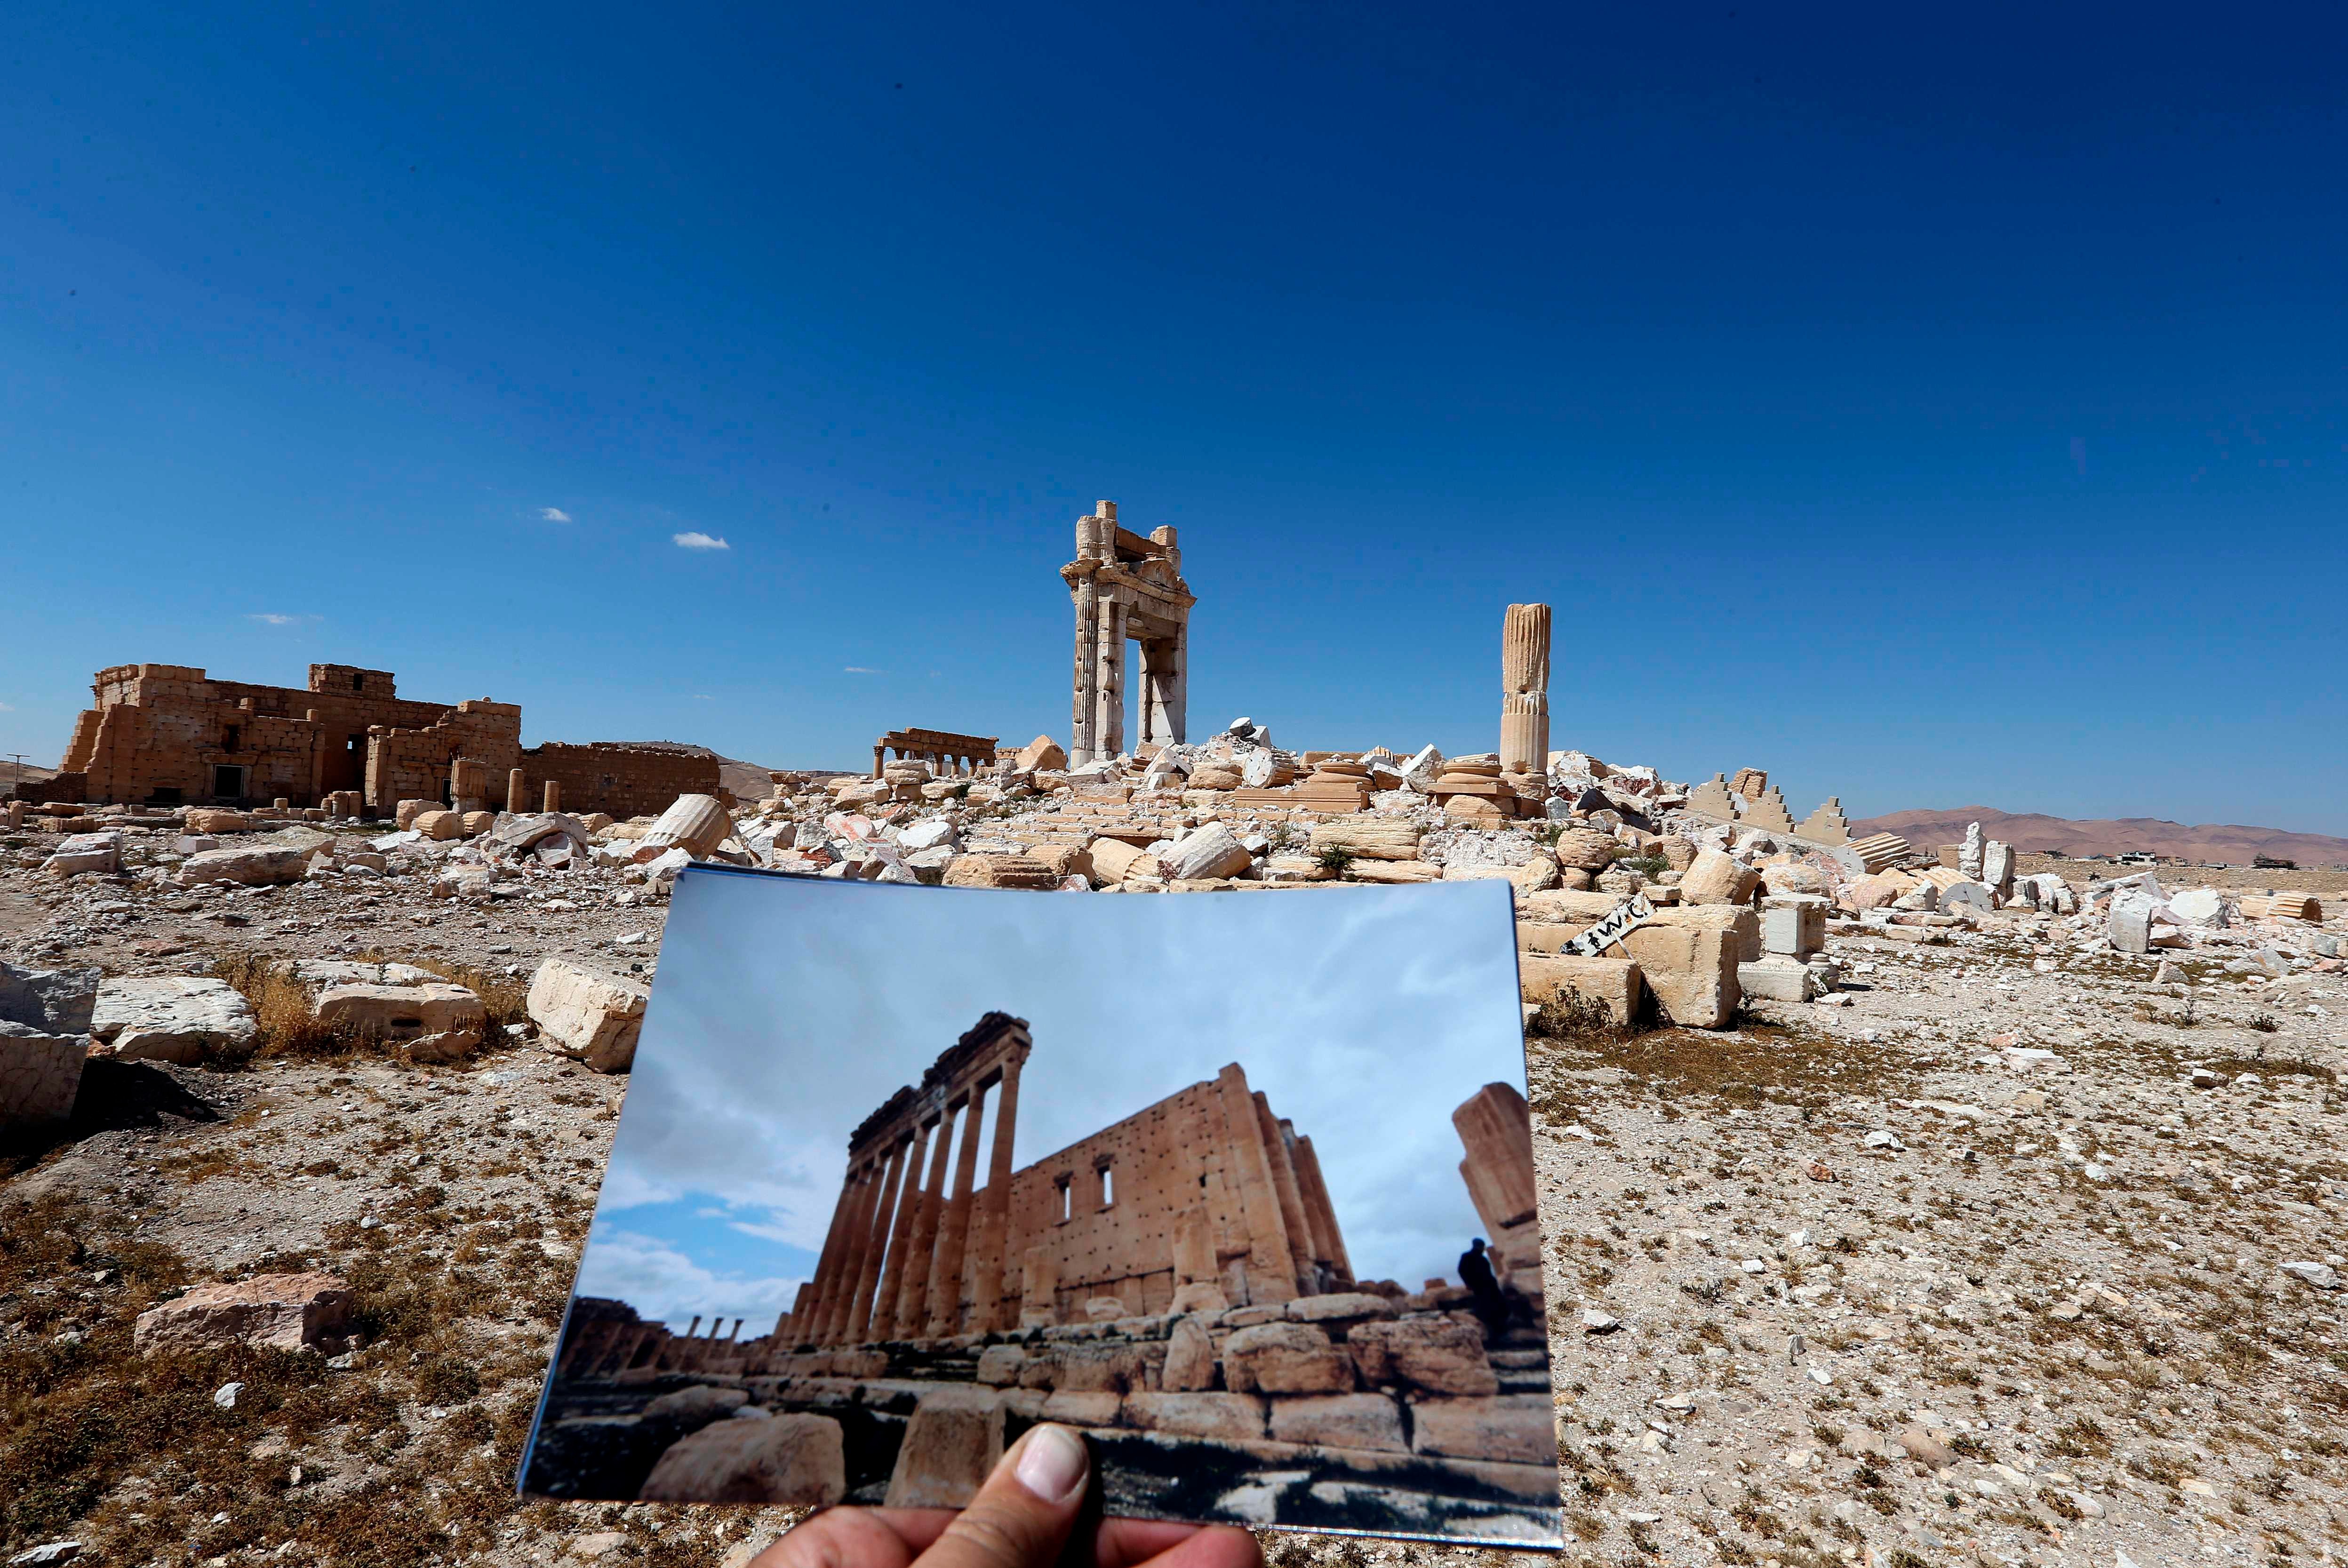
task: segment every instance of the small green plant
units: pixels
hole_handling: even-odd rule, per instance
[[[1283,820],[1274,825],[1266,835],[1267,847],[1272,853],[1283,853],[1299,842],[1299,835],[1292,822]]]
[[[1318,866],[1334,875],[1343,875],[1357,858],[1352,848],[1340,844],[1332,844],[1323,848],[1313,857]]]
[[[2247,1026],[2250,1029],[2258,1032],[2270,1034],[2278,1032],[2280,1026],[2277,1020],[2270,1015],[2262,1012],[2252,1016],[2248,1022]]]
[[[1672,869],[1669,861],[1660,853],[1650,852],[1643,855],[1618,854],[1613,863],[1637,872],[1650,879],[1661,876]]]

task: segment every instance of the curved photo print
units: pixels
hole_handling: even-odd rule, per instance
[[[520,1482],[526,1493],[576,1500],[959,1507],[1022,1431],[1046,1419],[1084,1430],[1107,1513],[1556,1548],[1561,1523],[1509,888],[1498,881],[1185,897],[1088,898],[844,882],[694,866],[679,882],[621,1125]]]

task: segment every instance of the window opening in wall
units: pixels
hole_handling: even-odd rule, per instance
[[[352,677],[352,689],[355,692],[364,690],[364,676],[360,674],[354,674]]]
[[[1104,1209],[1113,1206],[1115,1200],[1114,1175],[1113,1165],[1104,1162],[1097,1170],[1100,1191],[1100,1207]]]
[[[231,753],[240,750],[241,732],[241,726],[230,725],[223,727],[222,749]]]
[[[1057,1213],[1056,1222],[1065,1223],[1072,1218],[1072,1198],[1073,1176],[1065,1174],[1056,1179],[1055,1182]]]

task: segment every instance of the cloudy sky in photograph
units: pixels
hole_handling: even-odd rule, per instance
[[[1021,1169],[1238,1061],[1274,1109],[1313,1140],[1357,1275],[1406,1283],[1447,1274],[1478,1222],[1457,1170],[1462,1152],[1449,1112],[1487,1082],[1525,1087],[1508,888],[1496,882],[1205,898],[1084,898],[857,884],[695,869],[678,885],[649,1013],[579,1284],[581,1294],[621,1298],[681,1329],[695,1315],[746,1318],[745,1337],[766,1331],[811,1271],[844,1176],[849,1130],[991,1009],[1028,1019],[1035,1046],[1023,1076],[1014,1158]]]

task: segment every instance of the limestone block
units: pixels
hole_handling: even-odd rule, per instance
[[[1421,861],[1360,861],[1350,864],[1344,874],[1348,880],[1382,884],[1410,884],[1440,881],[1444,868]]]
[[[1808,1001],[1824,992],[1819,977],[1806,965],[1793,958],[1772,954],[1760,961],[1741,964],[1736,967],[1741,995],[1769,1000],[1797,1003]]]
[[[1611,835],[1590,829],[1570,829],[1560,834],[1554,848],[1555,857],[1560,866],[1581,870],[1593,874],[1607,869],[1617,856],[1620,847]]]
[[[2190,924],[2220,927],[2228,923],[2225,899],[2217,889],[2206,888],[2188,890],[2170,895],[2167,902],[2171,914]]]
[[[1354,1386],[1354,1364],[1344,1348],[1334,1344],[1323,1330],[1310,1325],[1274,1321],[1241,1329],[1225,1343],[1222,1360],[1227,1386],[1234,1392],[1323,1393],[1349,1391]]]
[[[251,1046],[258,1033],[253,1016],[245,997],[224,981],[201,976],[108,979],[99,986],[91,1026],[92,1037],[111,1044],[113,1056],[125,1060],[162,1060],[190,1066],[219,1054],[238,1052]]]
[[[0,1023],[15,1024],[41,1034],[52,1036],[85,1036],[91,1028],[98,991],[101,983],[100,971],[94,967],[63,970],[32,970],[0,962]]]
[[[819,1507],[839,1502],[847,1491],[843,1436],[839,1423],[826,1416],[780,1412],[764,1420],[720,1419],[683,1439],[664,1452],[637,1494],[640,1501],[718,1502]]]
[[[1521,954],[1558,954],[1563,953],[1569,944],[1589,928],[1592,923],[1586,921],[1554,922],[1520,918],[1515,923],[1517,945]]]
[[[486,1012],[479,996],[466,986],[439,982],[409,985],[345,985],[323,989],[314,1007],[320,1023],[348,1029],[358,1036],[403,1045],[418,1059],[448,1059],[479,1046],[486,1025]]]
[[[644,1417],[674,1421],[682,1426],[696,1429],[729,1416],[747,1403],[748,1395],[740,1389],[696,1384],[654,1398],[644,1408]]]
[[[1436,1395],[1484,1396],[1498,1393],[1498,1380],[1489,1363],[1479,1326],[1449,1315],[1420,1314],[1389,1322],[1365,1325],[1348,1335],[1347,1347],[1365,1386],[1405,1386]]]
[[[1643,988],[1642,970],[1636,961],[1622,958],[1551,954],[1519,953],[1519,963],[1521,1000],[1537,1005],[1570,995],[1601,1006],[1613,1023],[1628,1023],[1637,1016]]]
[[[684,848],[695,860],[705,860],[734,831],[730,815],[715,797],[700,794],[681,794],[659,817],[639,842],[664,851],[672,847]]]
[[[1189,789],[1196,791],[1221,792],[1234,790],[1243,787],[1243,774],[1238,768],[1217,762],[1202,762],[1189,773],[1187,782]]]
[[[444,842],[463,836],[463,819],[460,813],[447,810],[432,810],[417,813],[408,827],[428,840]]]
[[[1562,890],[1530,894],[1519,903],[1524,917],[1531,921],[1575,923],[1585,927],[1612,913],[1622,900],[1612,894],[1589,891]]]
[[[1221,822],[1210,822],[1180,838],[1158,855],[1169,879],[1200,879],[1229,877],[1247,869],[1251,862],[1251,854]]]
[[[1168,1391],[1130,1395],[1124,1402],[1122,1413],[1127,1423],[1141,1429],[1175,1436],[1237,1442],[1255,1441],[1264,1437],[1266,1423],[1265,1400],[1250,1395],[1203,1391]]]
[[[1005,888],[1041,891],[1058,889],[1062,881],[1048,867],[1024,855],[965,854],[955,857],[948,865],[941,881],[947,887]]]
[[[439,976],[419,966],[398,963],[372,963],[341,960],[302,960],[282,966],[279,972],[301,987],[314,1005],[319,994],[331,987],[344,985],[413,985],[438,982]]]
[[[2011,845],[2000,841],[1990,840],[1985,843],[1980,881],[1992,891],[2003,894],[2012,886],[2017,858]]]
[[[528,994],[527,1012],[555,1049],[583,1061],[597,1072],[614,1073],[630,1069],[648,1001],[649,988],[635,982],[596,973],[561,958],[548,958],[534,971]]]
[[[1764,953],[1802,958],[1823,949],[1825,934],[1825,907],[1823,903],[1787,903],[1766,906],[1759,915]]]
[[[2149,950],[2150,924],[2154,905],[2149,899],[2140,895],[2119,894],[2114,897],[2107,922],[2107,934],[2112,946],[2117,953],[2144,954]]]
[[[1704,849],[1696,855],[1679,883],[1683,901],[1689,903],[1741,903],[1749,900],[1761,880],[1758,874],[1719,850]]]
[[[74,834],[65,838],[39,868],[44,874],[61,879],[86,872],[110,873],[120,870],[120,833],[114,830]]]
[[[459,819],[460,833],[465,837],[478,837],[491,830],[496,821],[496,813],[484,810],[477,810],[461,813]]]
[[[183,887],[211,882],[256,886],[288,883],[302,881],[306,873],[308,860],[299,850],[275,845],[253,845],[205,851],[191,857],[178,868],[175,880]]]
[[[1342,1324],[1370,1319],[1387,1319],[1395,1316],[1396,1309],[1392,1301],[1381,1295],[1357,1292],[1340,1292],[1293,1298],[1284,1305],[1287,1317],[1293,1321],[1321,1324]]]
[[[1504,1395],[1488,1398],[1443,1398],[1417,1400],[1412,1405],[1414,1451],[1458,1460],[1476,1460],[1534,1465],[1555,1465],[1558,1451],[1551,1396],[1536,1393]]]
[[[901,848],[910,853],[940,847],[953,848],[959,844],[959,834],[953,821],[941,816],[910,825],[899,834],[898,842]]]
[[[1105,884],[1125,881],[1136,875],[1161,875],[1157,860],[1145,850],[1119,839],[1096,836],[1088,845],[1094,875]]]
[[[1742,960],[1742,944],[1734,931],[1651,923],[1626,934],[1621,945],[1637,964],[1646,985],[1654,991],[1660,1007],[1668,1020],[1689,1027],[1723,1028],[1731,1022],[1739,994],[1736,966]]]
[[[356,1299],[341,1278],[323,1273],[267,1275],[200,1285],[175,1299],[139,1315],[134,1328],[134,1346],[139,1352],[212,1350],[241,1343],[290,1352],[314,1348],[337,1354]]]
[[[974,1378],[978,1383],[994,1387],[1017,1386],[1027,1359],[1025,1352],[1016,1345],[999,1345],[987,1347],[978,1358]]]
[[[1684,873],[1694,862],[1699,851],[1698,846],[1688,839],[1675,835],[1662,839],[1657,847],[1673,871]]]
[[[78,1035],[51,1035],[27,1026],[0,1019],[0,1128],[60,1121],[70,1118],[88,1051],[86,1039]]]
[[[1767,893],[1781,896],[1804,895],[1824,897],[1833,891],[1827,876],[1816,867],[1800,862],[1770,865],[1761,868],[1761,876]]]
[[[1422,831],[1417,823],[1406,819],[1362,816],[1319,822],[1311,830],[1307,849],[1314,854],[1332,849],[1344,849],[1359,859],[1395,861],[1417,860]]]
[[[1890,906],[1910,891],[1912,885],[1909,880],[1895,873],[1880,873],[1861,878],[1840,894],[1840,900],[1846,907],[1857,912]]]
[[[182,821],[186,831],[198,834],[211,834],[249,830],[252,825],[251,819],[243,812],[226,809],[190,809]]]
[[[1270,1408],[1270,1433],[1275,1441],[1372,1450],[1407,1451],[1408,1445],[1403,1434],[1400,1407],[1395,1399],[1382,1393],[1358,1393],[1340,1395],[1273,1399]]]
[[[1159,1387],[1168,1391],[1204,1390],[1212,1387],[1216,1371],[1217,1358],[1210,1335],[1196,1316],[1185,1316],[1177,1321],[1169,1340],[1167,1357],[1160,1369]]]
[[[1047,735],[1039,735],[1018,752],[1013,766],[1013,771],[1026,773],[1047,769],[1066,769],[1069,763],[1065,749]]]

